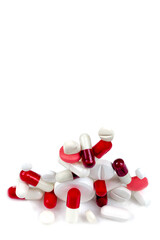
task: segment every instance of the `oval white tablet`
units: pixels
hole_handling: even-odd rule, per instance
[[[40,222],[44,224],[51,224],[55,221],[55,217],[54,213],[48,210],[44,210],[46,211],[41,212],[39,218]]]
[[[95,214],[90,210],[87,210],[85,213],[87,221],[90,223],[96,223],[97,221]]]
[[[66,142],[65,142],[63,146],[64,153],[70,155],[70,154],[74,154],[79,153],[81,149],[80,144],[74,141],[70,140]]]
[[[67,196],[68,191],[72,188],[76,188],[80,190],[81,194],[81,202],[86,202],[90,200],[94,197],[95,193],[93,186],[93,181],[91,179],[87,178],[77,178],[77,179],[70,181],[69,181],[62,183],[56,183],[55,186],[54,191],[57,197],[66,202]]]
[[[49,171],[41,175],[42,179],[47,182],[52,183],[53,183],[57,180],[55,180],[56,176],[56,173],[53,171]]]
[[[103,206],[101,209],[101,215],[106,218],[109,219],[119,221],[126,221],[132,218],[132,215],[128,210],[121,208],[110,206]]]
[[[128,200],[131,198],[131,191],[124,187],[119,187],[117,188],[116,188],[112,190],[111,189],[110,196],[111,198],[117,201],[121,201],[120,202]]]
[[[138,201],[140,205],[147,206],[149,205],[151,201],[150,198],[149,193],[147,188],[144,189],[140,191],[132,192],[132,194],[137,201]]]
[[[140,179],[144,179],[142,178],[146,177],[146,175],[141,168],[137,168],[135,172],[137,177]]]

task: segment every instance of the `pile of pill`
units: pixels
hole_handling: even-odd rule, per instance
[[[119,158],[112,162],[107,160],[101,159],[112,147],[112,142],[114,135],[113,131],[103,128],[101,128],[98,133],[100,138],[99,142],[96,145],[92,146],[91,139],[88,134],[82,134],[79,139],[79,143],[72,141],[66,141],[59,151],[59,163],[64,166],[65,170],[58,172],[51,171],[41,175],[31,170],[32,167],[29,163],[24,165],[19,175],[19,179],[16,186],[13,186],[8,189],[8,197],[15,199],[38,200],[43,199],[43,203],[47,210],[43,211],[40,215],[40,221],[46,224],[54,222],[55,218],[54,211],[50,210],[55,208],[57,204],[57,199],[65,200],[66,208],[65,220],[70,223],[75,223],[78,221],[80,204],[94,199],[96,204],[99,208],[101,216],[104,218],[120,221],[124,221],[129,220],[132,216],[129,210],[107,204],[109,198],[119,202],[129,201],[133,197],[140,205],[148,205],[149,201],[145,194],[146,188],[148,185],[148,180],[139,167],[135,172],[135,176],[131,177],[131,176],[123,159]],[[90,223],[94,223],[97,221],[96,214],[89,208],[85,213],[86,220]]]

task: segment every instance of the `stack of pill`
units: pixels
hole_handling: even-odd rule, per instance
[[[113,131],[103,128],[101,128],[98,133],[100,138],[99,142],[96,145],[92,146],[91,139],[88,134],[82,134],[79,139],[79,143],[72,141],[66,141],[59,151],[59,163],[64,166],[65,170],[58,172],[51,171],[45,174],[41,175],[31,170],[33,168],[29,163],[24,165],[19,175],[19,179],[16,186],[13,186],[8,189],[8,197],[15,199],[38,200],[43,199],[43,204],[47,210],[43,211],[40,215],[40,220],[44,223],[51,223],[55,220],[54,211],[50,210],[56,208],[58,198],[64,201],[66,205],[66,212],[65,217],[67,222],[72,223],[76,223],[79,218],[79,210],[81,203],[87,202],[93,199],[98,207],[101,215],[104,218],[120,221],[125,221],[130,219],[132,215],[128,209],[113,206],[107,202],[109,198],[119,202],[129,201],[133,197],[140,205],[148,205],[149,201],[145,193],[148,184],[148,180],[140,168],[135,171],[135,176],[131,177],[131,176],[123,159],[119,158],[112,162],[101,158],[112,148],[112,142],[114,135]],[[90,208],[84,213],[88,222],[93,223],[97,221],[96,215]]]

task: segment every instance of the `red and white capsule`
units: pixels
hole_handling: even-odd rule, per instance
[[[42,198],[44,194],[44,192],[39,189],[31,188],[29,188],[26,194],[23,198],[19,198],[16,194],[16,186],[12,186],[14,187],[10,187],[8,190],[8,196],[13,199],[28,200],[38,200],[42,199]]]
[[[22,181],[26,182],[26,183],[42,190],[46,192],[51,192],[53,190],[54,186],[54,184],[52,183],[47,182],[42,179],[40,175],[30,170],[28,171],[23,171],[23,169],[20,173],[20,177]]]
[[[83,165],[87,168],[92,168],[95,164],[95,158],[94,153],[92,147],[91,139],[89,135],[87,134],[82,134],[80,137],[81,153],[82,161]]]
[[[56,207],[57,203],[57,197],[54,192],[54,190],[50,191],[52,192],[45,192],[44,197],[44,206],[49,209],[54,209],[52,208]]]
[[[129,173],[125,163],[123,159],[116,159],[113,163],[112,165],[114,170],[115,170],[118,176],[122,183],[127,184],[129,184],[131,181],[131,177]]]
[[[107,205],[108,200],[107,195],[107,191],[106,184],[104,180],[98,180],[94,182],[94,187],[96,194],[96,202],[99,207],[104,207],[102,206]]]
[[[79,210],[81,194],[80,190],[77,188],[71,188],[68,192],[67,196],[66,209],[66,221],[70,223],[76,223],[78,220]]]

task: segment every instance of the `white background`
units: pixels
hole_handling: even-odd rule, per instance
[[[159,180],[160,158],[159,150],[160,122],[159,110],[160,94],[159,82],[160,78],[160,1],[135,0],[131,1],[104,1],[74,0],[44,1],[38,0],[18,1],[0,0],[0,170],[0,239],[56,239],[60,238],[77,239],[121,239],[150,238],[159,239]],[[98,218],[98,225],[90,225],[83,220],[83,210],[81,214],[80,224],[70,225],[64,222],[65,209],[64,203],[60,203],[55,209],[56,221],[52,226],[44,226],[39,223],[38,216],[44,208],[42,202],[38,203],[12,200],[7,197],[7,188],[16,183],[22,163],[31,162],[35,170],[40,173],[49,169],[60,170],[61,168],[58,164],[58,151],[65,140],[72,139],[78,141],[79,135],[84,131],[91,135],[93,145],[99,140],[97,132],[101,126],[114,129],[115,133],[112,150],[104,157],[111,161],[119,157],[124,158],[132,175],[137,167],[141,167],[146,171],[150,183],[152,204],[148,208],[140,207],[134,203],[127,207],[135,214],[133,220],[125,223],[120,223]],[[98,214],[99,209],[93,205],[92,210]],[[86,209],[90,205],[85,204]]]

